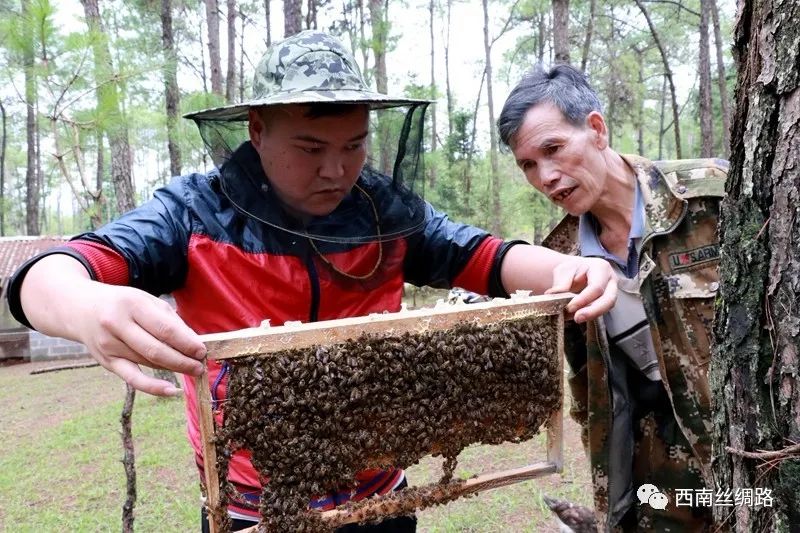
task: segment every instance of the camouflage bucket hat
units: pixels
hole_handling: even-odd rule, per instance
[[[256,68],[253,86],[253,98],[248,101],[187,114],[185,118],[196,120],[235,121],[247,120],[250,107],[292,104],[305,104],[331,102],[341,103],[368,104],[373,109],[413,105],[429,102],[425,100],[393,97],[372,91],[368,88],[352,55],[334,36],[315,30],[307,30],[288,38],[269,49]]]

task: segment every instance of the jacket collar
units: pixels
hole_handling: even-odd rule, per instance
[[[624,155],[623,158],[635,171],[645,205],[646,221],[645,240],[653,233],[662,233],[667,231],[678,223],[683,213],[685,201],[674,194],[669,186],[667,179],[661,171],[652,161],[636,155]]]
[[[420,197],[407,188],[396,186],[391,178],[364,166],[358,179],[359,191],[354,188],[330,214],[313,218],[305,225],[288,214],[271,186],[265,174],[258,154],[248,140],[236,149],[229,159],[218,170],[223,193],[241,213],[257,221],[268,224],[274,228],[319,241],[346,244],[375,242],[378,225],[382,240],[404,237],[421,229],[426,219],[426,204]]]

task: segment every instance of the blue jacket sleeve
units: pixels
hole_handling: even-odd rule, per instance
[[[453,281],[469,262],[474,252],[489,235],[485,230],[451,221],[446,214],[436,211],[430,204],[426,204],[426,221],[422,230],[407,238],[408,249],[404,265],[405,280],[417,286],[427,285],[438,288],[450,288]]]
[[[192,229],[192,222],[188,205],[188,185],[196,175],[175,178],[168,186],[157,190],[152,199],[96,231],[79,235],[75,239],[100,243],[118,252],[128,265],[129,279],[128,284],[155,295],[166,294],[180,287],[184,282],[188,269],[188,247]]]

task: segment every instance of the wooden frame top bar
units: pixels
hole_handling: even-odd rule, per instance
[[[537,315],[542,316],[559,315],[574,295],[570,293],[538,296],[531,296],[519,291],[509,299],[498,299],[476,304],[439,304],[435,307],[394,313],[373,314],[365,317],[356,317],[310,323],[288,323],[282,326],[250,328],[236,331],[202,336],[211,359],[220,360],[251,356],[261,356],[289,349],[304,348],[316,345],[329,345],[341,343],[364,334],[379,337],[397,336],[407,333],[422,333],[448,329],[463,323],[488,324]]]

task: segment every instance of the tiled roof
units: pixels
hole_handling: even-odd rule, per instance
[[[17,236],[13,237],[0,237],[0,281],[4,284],[6,280],[23,262],[39,253],[55,246],[61,245],[67,241],[70,237],[50,236]]]

